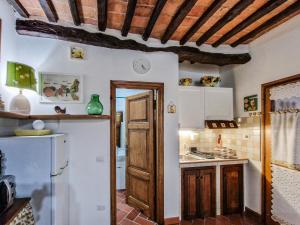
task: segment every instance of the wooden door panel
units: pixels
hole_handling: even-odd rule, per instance
[[[184,219],[192,219],[197,218],[197,211],[198,213],[197,206],[197,183],[198,177],[199,175],[198,170],[185,170],[183,176],[183,192],[184,198],[183,196],[184,202],[183,204],[184,208]]]
[[[147,131],[143,130],[131,130],[131,128],[128,132],[128,143],[130,143],[130,148],[135,150],[130,152],[129,163],[130,167],[137,167],[143,170],[148,171],[149,167],[149,155],[148,142],[149,138],[146,136],[148,136]]]
[[[243,165],[232,165],[230,166],[223,166],[222,169],[222,191],[223,201],[222,199],[223,207],[223,214],[230,214],[239,213],[243,212],[243,208],[244,204],[243,199]]]
[[[155,209],[154,205],[155,201],[155,158],[154,121],[153,117],[154,113],[153,102],[153,95],[152,91],[132,96],[126,98],[127,122],[127,147],[126,184],[127,194],[126,199],[127,203],[133,207],[141,210],[149,218],[154,219],[154,215]]]
[[[129,115],[129,119],[131,122],[136,121],[140,122],[145,121],[145,122],[149,121],[147,119],[148,114],[147,113],[148,108],[147,99],[143,98],[142,99],[135,100],[137,101],[131,100],[129,103],[130,111]]]
[[[200,183],[199,187],[200,199],[200,209],[199,209],[201,217],[212,217],[216,215],[216,178],[215,176],[216,172],[215,168],[210,168],[212,169],[202,169],[200,172]]]

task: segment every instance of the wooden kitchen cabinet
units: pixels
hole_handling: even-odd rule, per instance
[[[243,179],[243,165],[228,165],[224,166],[221,166],[221,210],[223,215],[231,214],[242,213],[244,209],[244,202]]]
[[[193,168],[183,169],[182,172],[182,217],[185,219],[191,219],[208,217],[212,217],[216,215],[216,167],[204,167],[202,168]]]

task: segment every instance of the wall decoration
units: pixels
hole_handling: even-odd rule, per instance
[[[176,113],[176,105],[172,102],[171,101],[168,105],[168,113],[172,113],[170,114]]]
[[[82,60],[86,59],[86,52],[84,48],[76,46],[71,46],[70,51],[70,55],[71,59],[75,59]]]
[[[40,88],[41,102],[44,103],[83,103],[83,80],[82,76],[72,75],[62,75],[46,73],[40,73],[40,80],[39,78]]]
[[[257,95],[254,95],[250,96],[244,97],[244,110],[245,112],[256,111],[258,110],[258,97]]]

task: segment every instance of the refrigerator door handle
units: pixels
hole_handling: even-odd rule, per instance
[[[65,166],[61,167],[61,170],[63,170],[68,167],[69,163],[69,161],[66,161],[66,162]]]
[[[63,174],[63,170],[61,169],[59,172],[52,174],[49,176],[54,177],[59,176]]]

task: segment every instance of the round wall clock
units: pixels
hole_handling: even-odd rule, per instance
[[[148,72],[151,68],[151,65],[148,59],[144,58],[138,58],[133,61],[133,68],[136,73],[140,74],[144,74]]]

